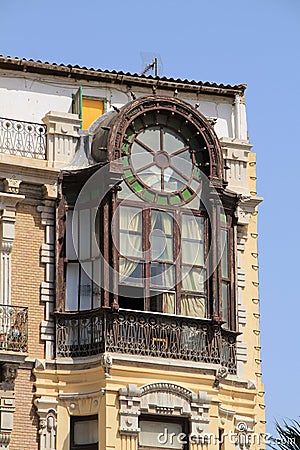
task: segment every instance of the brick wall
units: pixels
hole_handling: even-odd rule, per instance
[[[40,339],[40,324],[44,317],[44,306],[40,301],[40,285],[44,278],[45,269],[44,265],[40,263],[40,256],[41,246],[44,241],[44,229],[41,225],[41,221],[40,214],[37,210],[36,205],[29,205],[20,203],[17,207],[16,221],[15,226],[15,238],[12,251],[12,304],[18,306],[28,306],[28,332],[29,356],[36,358],[44,358],[44,345]]]
[[[14,424],[10,446],[10,450],[38,450],[38,418],[35,412],[35,408],[32,402],[33,398],[33,379],[30,369],[25,369],[19,368],[18,375],[15,384],[15,399],[16,409],[14,415]]]

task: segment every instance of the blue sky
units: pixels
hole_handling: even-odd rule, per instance
[[[298,186],[300,157],[298,132],[299,122],[298,113],[300,84],[299,80],[300,62],[299,54],[300,40],[300,0],[215,0],[211,2],[196,0],[177,2],[173,0],[155,0],[144,2],[134,0],[107,2],[96,0],[86,0],[80,4],[70,0],[43,2],[36,0],[11,0],[0,4],[0,54],[53,62],[77,64],[97,68],[141,72],[143,65],[143,54],[159,53],[163,65],[162,74],[168,76],[226,83],[248,83],[246,95],[250,139],[258,158],[258,194],[266,199],[260,207],[259,224],[260,238],[259,242],[262,358],[267,408],[268,430],[272,432],[274,419],[299,418],[300,380],[299,336],[300,297],[297,285],[299,274],[299,201]]]

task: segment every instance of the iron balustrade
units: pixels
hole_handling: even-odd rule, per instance
[[[28,350],[28,308],[24,307],[9,305],[0,305],[0,351],[27,352]]]
[[[229,373],[236,373],[236,332],[222,329],[221,325],[211,320],[169,315],[151,312],[123,310],[116,313],[106,309],[99,309],[88,312],[68,313],[56,313],[56,357],[79,357],[98,354],[103,352],[120,353],[140,356],[153,357],[218,364],[228,368]]]
[[[41,124],[27,122],[4,118],[0,118],[0,152],[13,155],[29,157],[39,159],[46,159],[46,126]]]

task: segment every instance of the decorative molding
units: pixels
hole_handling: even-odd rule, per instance
[[[235,416],[234,420],[236,436],[236,440],[235,444],[236,446],[236,450],[241,450],[250,449],[252,442],[251,434],[254,432],[254,427],[256,423],[255,419],[245,416],[241,416],[237,415],[239,416]]]
[[[56,440],[57,412],[57,407],[58,401],[53,397],[47,396],[43,396],[34,400],[34,404],[36,407],[39,420],[40,450],[56,450]]]
[[[139,427],[138,420],[140,414],[152,414],[156,416],[163,415],[168,415],[174,417],[189,417],[191,425],[191,432],[198,435],[208,431],[209,417],[209,411],[211,400],[205,392],[201,392],[195,393],[179,385],[171,383],[164,382],[151,384],[138,388],[135,384],[130,384],[125,388],[120,389],[119,393],[120,409],[120,425],[119,430],[120,434],[136,435],[140,431]]]
[[[3,183],[4,185],[5,192],[9,193],[18,194],[19,194],[19,190],[22,180],[12,177],[10,178],[6,178]]]
[[[241,225],[248,225],[250,221],[251,216],[256,212],[255,209],[263,200],[263,198],[262,197],[242,196],[240,200],[240,202],[238,206],[237,211],[238,224]]]
[[[225,379],[226,378],[228,374],[228,370],[226,367],[222,366],[220,366],[217,371],[216,374],[213,386],[214,387],[218,389],[220,388],[220,384],[221,380]]]
[[[44,319],[41,323],[41,338],[45,343],[45,351],[46,359],[53,359],[55,332],[54,321],[51,315],[54,310],[54,291],[55,263],[55,205],[53,201],[45,200],[43,205],[37,206],[37,210],[41,215],[41,223],[45,230],[45,240],[41,247],[40,259],[42,264],[45,264],[45,278],[41,285],[40,296],[41,300],[45,305]]]
[[[101,365],[104,369],[106,378],[110,378],[110,369],[111,369],[113,364],[113,360],[112,355],[108,353],[105,353],[101,355]]]
[[[0,397],[0,449],[4,449],[9,450],[9,445],[11,440],[11,436],[13,429],[13,417],[15,410],[15,400],[14,393],[5,393],[1,392]]]
[[[7,390],[12,390],[13,392],[15,385],[15,381],[17,377],[19,364],[7,362],[8,363],[3,363],[1,366],[1,388],[6,391]]]

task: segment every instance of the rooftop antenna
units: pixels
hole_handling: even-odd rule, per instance
[[[153,74],[156,78],[157,77],[161,74],[162,70],[162,64],[160,56],[156,54],[152,53],[141,53],[141,55],[143,62],[144,69],[142,70],[141,75],[146,75],[151,70]]]

